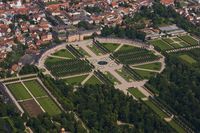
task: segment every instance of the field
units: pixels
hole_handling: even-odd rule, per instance
[[[188,55],[186,54],[182,54],[184,55],[180,55],[179,58],[187,63],[192,64],[198,63],[197,62],[197,61]]]
[[[97,77],[93,75],[89,80],[88,78],[88,80],[85,84],[95,85],[98,84],[102,84],[102,83]]]
[[[134,67],[146,69],[155,70],[160,70],[161,68],[161,63],[159,62],[155,62],[157,63],[153,63],[141,65],[134,66]]]
[[[150,77],[155,76],[156,73],[154,72],[146,71],[134,69],[135,72],[145,79],[149,79]]]
[[[63,80],[66,84],[75,85],[81,84],[81,82],[89,75],[81,75],[83,76],[78,76],[64,79]]]
[[[149,43],[156,47],[158,47],[161,51],[165,50],[169,50],[174,48],[173,47],[169,45],[169,44],[164,41],[160,39],[158,39],[156,40],[149,41],[151,42]]]
[[[53,54],[55,56],[65,57],[68,58],[73,58],[71,59],[76,58],[66,49],[61,49],[63,50],[58,51]]]
[[[45,111],[46,112],[50,115],[52,115],[50,116],[56,115],[61,113],[61,111],[51,98],[47,97],[43,98],[38,98],[37,100]]]
[[[178,40],[175,38],[163,38],[162,40],[169,44],[171,46],[176,49],[176,48],[180,48],[184,46],[181,45],[182,40]],[[187,44],[187,46],[188,46],[188,45]]]
[[[65,60],[65,59],[56,58],[52,57],[48,57],[45,62],[46,63],[54,63]]]
[[[35,97],[39,97],[47,95],[43,88],[38,82],[37,80],[33,80],[29,81],[25,81],[24,83],[25,85],[30,91],[33,95]]]
[[[126,48],[123,48],[124,46],[122,48],[117,51],[118,52],[113,53],[114,57],[118,60],[123,64],[133,64],[142,63],[150,61],[153,61],[159,59],[159,57],[158,57],[152,53],[152,52],[142,48],[138,48],[129,46],[126,46]]]
[[[164,118],[168,117],[166,113],[165,113],[154,103],[150,100],[146,100],[148,101],[144,101],[146,105],[150,108],[158,115],[163,119]]]
[[[32,117],[36,117],[41,114],[43,113],[42,109],[40,108],[36,102],[32,99],[30,100],[29,100],[21,102],[19,103],[21,104],[23,109],[26,110],[27,113]]]
[[[101,55],[102,54],[100,50],[101,49],[99,49],[94,45],[90,46],[87,47],[92,50],[96,55]]]
[[[52,74],[53,75],[57,77],[61,77],[70,75],[82,73],[89,72],[91,71],[91,67],[85,60],[75,59],[71,59],[69,60],[64,60],[51,63],[47,62],[45,64],[47,68]]]
[[[11,84],[7,85],[8,88],[17,100],[21,100],[33,98],[31,96],[26,89],[21,83],[13,83],[15,84]]]
[[[130,88],[128,89],[129,93],[130,93],[135,97],[138,99],[143,98],[146,96],[140,92],[137,88]]]
[[[111,43],[101,43],[101,45],[108,49],[110,52],[114,52],[117,48],[118,46],[119,48],[119,44]]]
[[[138,49],[136,47],[128,45],[124,45],[117,51],[122,51],[131,50],[135,48]]]
[[[169,125],[173,128],[179,133],[185,133],[187,132],[174,121],[176,120],[173,120],[169,122]]]
[[[191,45],[198,45],[198,41],[192,37],[188,35],[184,35],[186,36],[182,36],[178,37],[180,38],[184,41],[190,44]]]
[[[53,101],[44,89],[42,85],[35,79],[36,80],[24,81],[23,82],[25,86],[20,82],[18,83],[10,84],[6,85],[7,87],[18,101],[17,101],[28,114],[32,117],[36,117],[40,114],[43,113],[42,107],[49,115],[55,115],[61,113],[61,111],[59,108]],[[40,108],[40,104],[41,106],[42,108]],[[39,104],[37,103],[38,101],[39,103]],[[45,100],[40,100],[43,99]]]

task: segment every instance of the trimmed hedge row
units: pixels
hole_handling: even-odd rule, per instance
[[[125,71],[130,74],[132,78],[138,81],[138,80],[142,80],[143,78],[139,75],[132,69],[127,65],[124,65],[123,67],[124,71]]]
[[[104,84],[109,85],[113,85],[113,84],[103,73],[98,70],[99,71],[94,71],[94,73]]]
[[[107,48],[102,45],[101,44],[99,41],[94,41],[93,44],[105,54],[107,53],[111,53],[110,52]]]
[[[83,55],[76,49],[71,45],[67,45],[66,47],[72,54],[76,56],[76,58],[83,58],[85,56]]]

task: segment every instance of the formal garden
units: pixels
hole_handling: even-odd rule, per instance
[[[47,68],[52,74],[53,75],[56,77],[62,77],[71,75],[76,74],[85,73],[90,72],[92,67],[87,61],[78,59],[72,59],[68,60],[64,60],[60,61],[50,62],[47,61],[45,64]]]
[[[163,62],[159,59],[164,58],[154,51],[148,50],[148,48],[135,46],[130,44],[105,43],[101,43],[98,41],[96,41],[91,44],[83,45],[85,46],[77,45],[70,45],[66,46],[66,49],[58,51],[51,56],[47,58],[45,62],[45,66],[49,72],[53,75],[54,79],[60,79],[59,81],[65,84],[76,88],[74,91],[76,92],[79,87],[86,86],[113,86],[117,88],[121,85],[127,85],[145,81],[145,82],[154,77],[163,70]],[[174,129],[178,132],[184,131],[180,125],[174,119],[167,121],[164,119],[169,119],[171,116],[163,110],[166,110],[161,107],[159,103],[155,102],[151,99],[149,99],[143,94],[144,92],[139,89],[133,87],[131,88],[127,88],[127,91],[137,99],[139,99],[144,106],[148,108],[152,111],[160,118],[167,123]],[[48,98],[44,97],[44,98],[37,99],[39,103],[44,106],[44,110],[45,109],[49,108],[48,102]],[[170,40],[166,38],[161,41],[165,43],[170,47],[179,47],[177,46],[172,46],[167,43],[174,43]],[[58,98],[59,102],[63,103],[62,99],[57,96],[55,97]],[[179,38],[174,38],[177,41],[182,39]],[[62,57],[66,58],[58,58],[55,56]],[[182,58],[190,58],[188,57],[179,57]],[[68,90],[65,95],[69,94]],[[106,62],[102,64],[98,62]],[[124,81],[119,79],[123,78]],[[47,88],[51,88],[50,86]],[[65,52],[68,51],[68,53]]]
[[[22,107],[31,117],[35,117],[43,113],[43,112],[47,112],[49,115],[53,116],[61,113],[61,111],[57,104],[55,103],[49,95],[44,88],[39,82],[36,78],[35,80],[22,81],[22,82],[19,81],[15,83],[11,83],[6,85],[17,101]]]
[[[150,44],[154,46],[157,50],[162,51],[166,51],[176,49],[183,48],[192,47],[190,46],[195,46],[199,45],[199,43],[198,39],[195,38],[190,35],[182,35],[184,36],[168,37],[167,38],[165,37],[149,41]]]
[[[125,64],[131,65],[132,64],[137,64],[147,62],[158,60],[159,58],[158,56],[154,55],[154,53],[143,48],[137,48],[135,47],[129,48],[125,46],[122,47],[116,52],[113,53],[113,56],[122,63]]]

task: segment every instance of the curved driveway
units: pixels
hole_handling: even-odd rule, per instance
[[[87,59],[93,58],[94,59],[102,58],[104,55],[99,56],[97,55],[87,47],[90,45],[92,45],[93,41],[92,39],[88,39],[90,40],[78,41],[80,42],[67,43],[63,43],[55,47],[44,52],[40,59],[39,58],[38,64],[36,64],[38,67],[46,70],[46,73],[50,74],[50,72],[46,69],[44,65],[45,61],[48,57],[50,55],[62,49],[66,49],[66,45],[68,45],[70,44],[74,46],[75,47],[79,46],[80,47],[88,53],[91,57]],[[161,53],[157,51],[150,45],[140,42],[124,39],[108,38],[94,38],[100,42],[105,43],[115,43],[122,44],[116,49],[118,49],[124,44],[137,47],[144,48],[148,50],[151,50],[155,55],[160,56],[160,59],[157,61],[155,62],[160,62],[161,64],[161,70],[157,72],[161,73],[165,68],[165,58]],[[126,94],[128,93],[127,89],[131,87],[135,87],[139,88],[139,90],[147,96],[152,96],[152,94],[148,92],[144,89],[144,85],[147,81],[148,80],[138,81],[128,82],[122,78],[119,74],[114,71],[117,69],[113,68],[107,68],[106,66],[105,70],[100,70],[103,71],[108,71],[120,81],[121,81],[121,84],[115,85],[115,87],[121,90]],[[121,65],[120,65],[115,68],[121,68]],[[143,64],[145,63],[139,63],[141,64],[136,64],[138,65]]]

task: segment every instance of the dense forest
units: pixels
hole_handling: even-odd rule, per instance
[[[131,96],[126,96],[122,91],[118,90],[111,86],[100,85],[89,86],[85,86],[75,89],[71,86],[67,86],[63,81],[59,80],[54,80],[48,77],[45,77],[41,74],[40,77],[48,88],[54,95],[63,106],[67,110],[73,110],[83,121],[86,125],[91,131],[93,133],[101,133],[99,132],[108,133],[128,133],[126,132],[135,133],[146,132],[144,133],[162,132],[171,133],[175,131],[166,123],[162,120],[150,109],[144,104],[140,102],[134,100]],[[127,123],[124,125],[122,124],[121,126],[117,124],[117,120],[118,122]]]
[[[160,92],[159,93],[158,99],[159,99],[168,105],[176,112],[178,116],[182,117],[191,123],[194,127],[197,132],[199,132],[200,130],[200,94],[199,88],[200,88],[200,49],[196,49],[189,52],[175,54],[167,57],[167,67],[162,74],[161,74],[154,78],[150,79],[149,83]],[[183,61],[179,58],[179,54],[187,54],[193,58],[197,61],[195,64],[190,64],[184,61]]]
[[[91,130],[91,132],[96,133],[102,132],[105,133],[112,133],[110,132],[117,133],[150,133],[163,132],[170,133],[174,132],[170,127],[147,107],[143,104],[135,100],[131,97],[126,95],[122,92],[110,86],[106,86],[87,86],[79,88],[75,93],[72,100],[74,104],[75,110]],[[117,121],[121,121],[123,123],[127,123],[127,125],[121,125],[117,124]],[[133,127],[129,126],[133,124]]]

